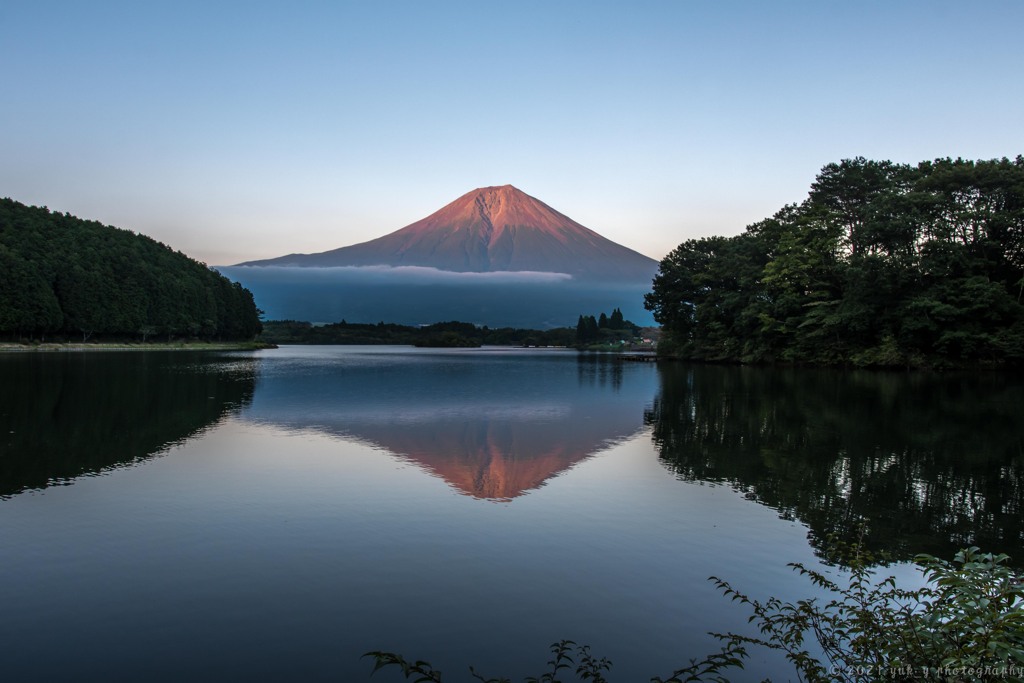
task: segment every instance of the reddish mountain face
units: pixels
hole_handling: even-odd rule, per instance
[[[567,273],[574,276],[621,280],[626,279],[649,280],[657,272],[658,262],[609,240],[510,185],[477,189],[464,195],[426,218],[385,236],[363,243],[315,254],[294,254],[277,258],[238,264],[252,266],[422,266],[457,272],[533,271]]]
[[[357,435],[365,442],[377,445],[416,464],[440,477],[457,490],[476,498],[498,500],[511,500],[541,486],[579,462],[583,461],[636,428],[634,418],[616,416],[611,424],[592,425],[588,430],[567,429],[565,422],[536,420],[521,422],[497,419],[460,420],[443,418],[427,424],[360,425]]]

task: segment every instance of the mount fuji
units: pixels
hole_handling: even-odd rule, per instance
[[[511,185],[484,187],[469,192],[427,217],[382,237],[363,243],[314,254],[293,254],[276,258],[239,264],[243,266],[298,266],[311,267],[356,266],[420,266],[455,272],[552,272],[569,274],[574,277],[625,280],[652,278],[659,266],[655,260],[605,238]]]
[[[293,254],[217,268],[253,291],[258,305],[273,319],[289,318],[323,322],[375,322],[379,320],[409,324],[459,320],[483,325],[543,328],[574,325],[578,316],[620,308],[626,318],[644,326],[653,322],[641,301],[659,267],[657,261],[607,239],[511,185],[474,189],[427,217],[377,239],[313,254]]]

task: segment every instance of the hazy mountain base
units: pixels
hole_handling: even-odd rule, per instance
[[[478,325],[540,329],[574,326],[581,312],[620,308],[625,317],[641,326],[654,325],[652,314],[643,308],[643,295],[650,290],[650,282],[604,282],[572,278],[564,274],[519,272],[495,273],[455,273],[428,268],[348,267],[326,268],[290,267],[252,267],[232,266],[217,268],[221,273],[250,289],[269,319],[307,320],[317,323],[345,320],[363,322],[385,321],[408,325],[430,324],[440,320],[464,320]]]

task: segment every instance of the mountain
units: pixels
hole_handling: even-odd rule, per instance
[[[241,266],[423,266],[446,271],[483,273],[490,272],[525,271],[565,273],[575,277],[649,282],[658,269],[657,261],[609,240],[511,185],[474,189],[427,217],[382,237],[363,243],[314,254],[293,254],[276,258],[237,264]]]
[[[660,265],[656,261],[609,240],[510,185],[475,189],[422,220],[374,240],[317,254],[298,254],[222,267],[217,270],[252,290],[269,318],[332,322],[390,322],[415,325],[458,319],[480,325],[542,329],[575,325],[579,315],[620,308],[625,317],[640,325],[655,324],[642,302]]]
[[[438,415],[436,421],[427,423],[358,424],[357,438],[365,443],[377,446],[441,478],[457,491],[476,498],[509,501],[541,486],[614,443],[627,438],[642,428],[642,421],[633,415],[614,416],[586,431],[567,425],[568,417],[558,420],[484,416],[476,417]]]

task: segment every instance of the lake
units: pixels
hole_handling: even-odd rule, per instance
[[[133,352],[0,353],[0,599],[5,681],[402,680],[359,656],[369,650],[389,650],[432,661],[451,681],[467,680],[470,663],[487,676],[540,675],[552,641],[570,638],[613,660],[612,681],[645,681],[718,649],[709,631],[746,630],[746,611],[722,597],[707,579],[718,575],[754,597],[800,598],[813,593],[785,564],[798,561],[838,574],[820,562],[832,538],[856,539],[901,561],[923,551],[947,558],[968,542],[1024,560],[1024,391],[1019,380],[990,374],[904,374],[633,363],[565,350],[288,347],[245,353]],[[787,667],[778,659],[757,652],[734,680],[786,679]],[[899,564],[886,570],[913,582],[915,571]]]

